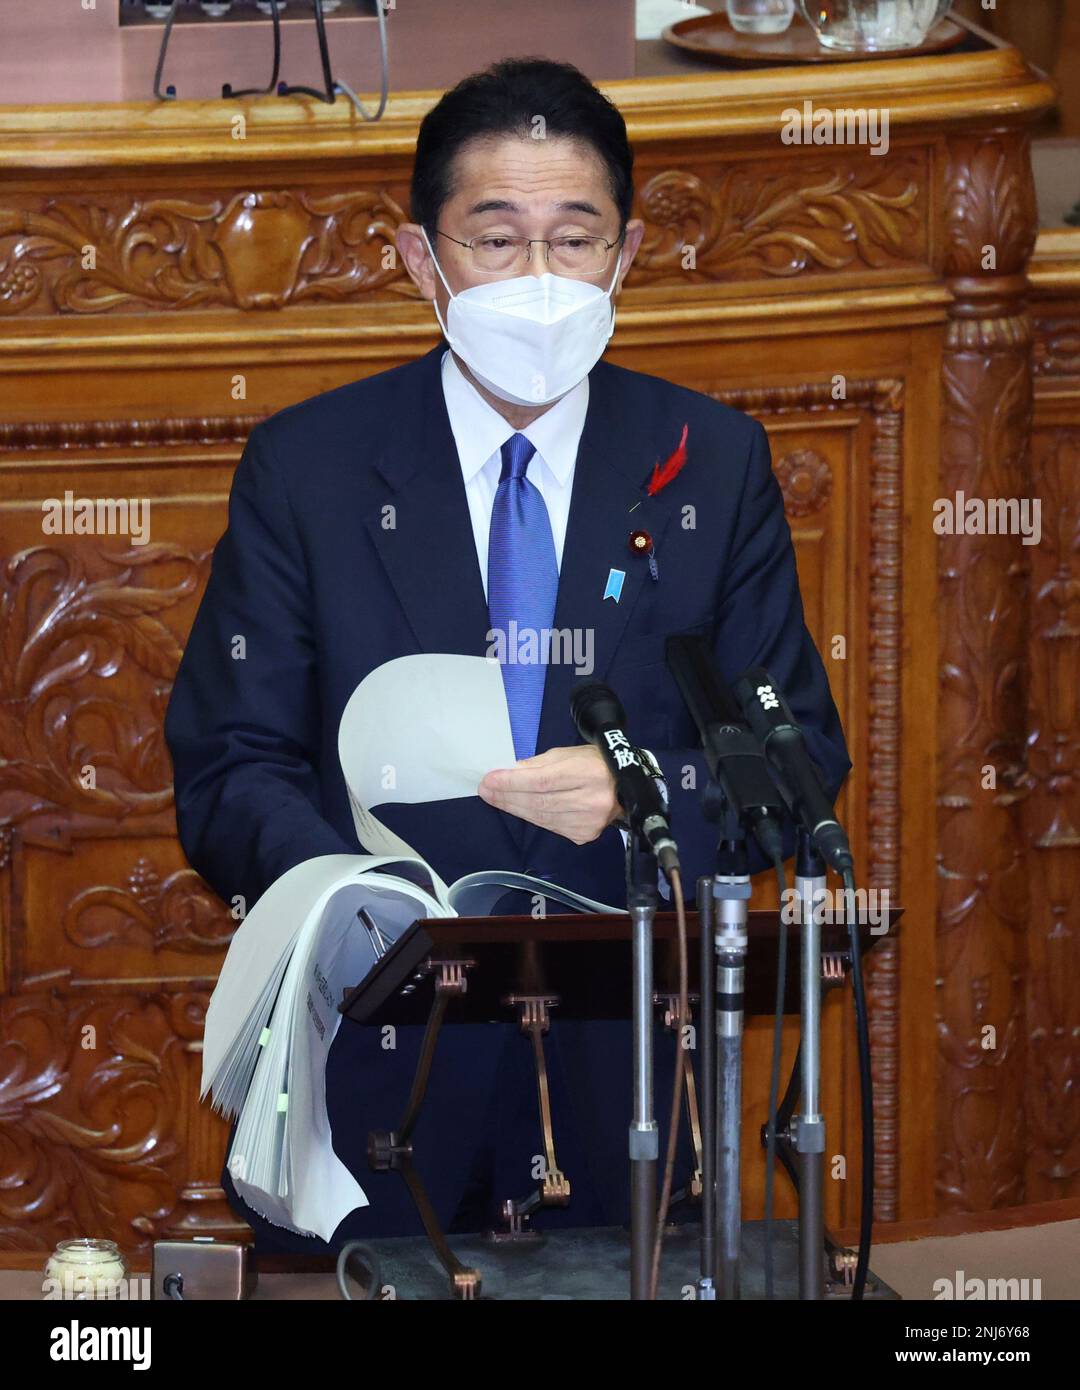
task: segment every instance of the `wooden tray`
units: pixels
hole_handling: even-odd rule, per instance
[[[959,45],[967,35],[966,29],[946,17],[931,30],[923,44],[916,47],[873,52],[836,50],[821,46],[813,30],[798,11],[785,33],[770,35],[741,34],[733,29],[725,12],[688,19],[667,27],[661,36],[669,43],[705,61],[763,65],[844,62],[869,59],[903,58],[946,51]]]

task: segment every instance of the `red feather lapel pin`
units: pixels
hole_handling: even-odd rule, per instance
[[[662,465],[658,463],[654,466],[653,473],[647,488],[648,495],[653,496],[669,484],[681,471],[687,460],[686,442],[688,433],[688,423],[683,426],[682,434],[678,446],[668,459]]]
[[[683,426],[681,438],[676,449],[663,464],[657,463],[647,487],[647,496],[654,496],[670,483],[681,472],[687,461],[686,443],[688,434],[688,423]],[[630,533],[629,548],[633,554],[647,556],[650,575],[654,582],[659,578],[654,544],[651,535],[646,531],[641,530]],[[640,502],[630,509],[635,510]]]

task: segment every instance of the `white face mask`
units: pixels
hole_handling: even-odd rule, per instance
[[[424,238],[450,299],[447,324],[443,320],[436,302],[433,306],[446,340],[484,386],[501,399],[519,405],[547,404],[559,398],[585,378],[602,355],[614,328],[615,309],[610,297],[618,276],[622,255],[616,257],[615,271],[608,289],[549,272],[539,276],[528,275],[472,286],[455,296],[447,283],[424,230]]]

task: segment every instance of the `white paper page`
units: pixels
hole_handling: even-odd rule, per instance
[[[329,1240],[337,1226],[354,1209],[368,1204],[364,1190],[334,1152],[326,1099],[326,1061],[343,1016],[337,1010],[344,995],[367,975],[378,957],[371,936],[357,917],[357,908],[365,907],[388,944],[394,942],[416,918],[439,906],[433,902],[424,907],[409,888],[381,875],[366,875],[354,884],[336,891],[326,906],[306,958],[294,1007],[293,1047],[290,1059],[286,1170],[288,1177],[288,1199],[285,1204],[295,1228]],[[354,1078],[358,1092],[363,1086],[363,1076]]]
[[[358,836],[370,854],[420,856],[371,813],[378,805],[450,800],[476,796],[479,782],[489,770],[516,765],[501,668],[497,660],[452,654],[422,653],[395,659],[376,668],[358,685],[343,712],[339,728],[338,754],[348,789]]]
[[[456,913],[463,917],[490,915],[495,904],[511,890],[520,890],[574,909],[591,913],[626,915],[626,909],[611,906],[573,892],[549,881],[510,871],[481,871],[462,877],[452,886],[449,894],[450,902]]]
[[[355,868],[357,856],[341,854],[317,857],[300,863],[272,883],[234,932],[208,1007],[204,1033],[202,1061],[202,1094],[207,1090],[237,1032],[252,1014],[268,977],[292,945],[314,902],[333,882]]]
[[[296,936],[270,1019],[265,1046],[257,1047],[254,1074],[242,1103],[229,1155],[229,1167],[238,1193],[260,1214],[282,1227],[328,1238],[345,1215],[367,1201],[362,1189],[334,1153],[325,1092],[325,1059],[342,1018],[335,1007],[344,992],[360,982],[376,961],[371,936],[355,916],[358,906],[368,905],[387,942],[393,942],[416,918],[443,915],[448,911],[429,893],[396,875],[372,873],[366,866],[384,861],[362,856],[349,857],[360,868],[338,878],[313,901]],[[422,878],[424,866],[411,860],[386,866]],[[334,1006],[312,984],[316,961]],[[283,1111],[278,1098],[286,1097]]]
[[[277,1196],[275,1175],[284,1138],[284,1115],[278,1112],[277,1097],[285,1088],[288,1045],[287,1029],[280,1028],[271,1043],[259,1049],[255,1072],[241,1108],[227,1158],[228,1168],[236,1191],[244,1201],[265,1218],[279,1225],[290,1226],[288,1207]]]
[[[321,897],[306,918],[293,950],[274,1006],[265,1045],[259,1048],[256,1069],[242,1106],[229,1157],[229,1166],[238,1194],[266,1219],[289,1229],[297,1230],[292,1216],[285,1173],[289,1094],[289,1074],[293,1048],[293,1025],[303,963],[322,917],[324,905],[335,891],[333,887]],[[286,1108],[282,1109],[280,1099],[285,1098]]]
[[[221,1064],[208,1083],[212,1090],[212,1107],[226,1118],[238,1113],[251,1082],[259,1051],[263,1025],[270,1015],[287,963],[287,959],[281,961],[269,977],[250,1016],[244,1022],[227,1048]]]
[[[375,958],[367,933],[356,920],[355,910],[368,896],[353,887],[337,891],[322,913],[322,921],[306,954],[294,1011],[284,1164],[287,1190],[286,1204],[294,1228],[328,1240],[341,1219],[355,1208],[369,1204],[365,1192],[334,1151],[326,1101],[325,1071],[327,1058],[342,1017],[337,1011],[345,987],[341,979],[355,985],[372,967]]]
[[[359,841],[375,855],[382,857],[416,858],[419,854],[413,847],[396,835],[368,809],[362,805],[350,789],[348,793],[354,824]],[[436,892],[445,902],[449,888],[440,877],[430,870]]]

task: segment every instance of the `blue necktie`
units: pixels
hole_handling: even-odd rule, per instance
[[[536,449],[525,436],[517,432],[501,447],[502,469],[490,523],[488,563],[488,603],[491,631],[501,634],[503,658],[502,672],[516,757],[522,760],[535,754],[545,681],[548,649],[558,587],[558,569],[548,512],[543,497],[524,474]]]

